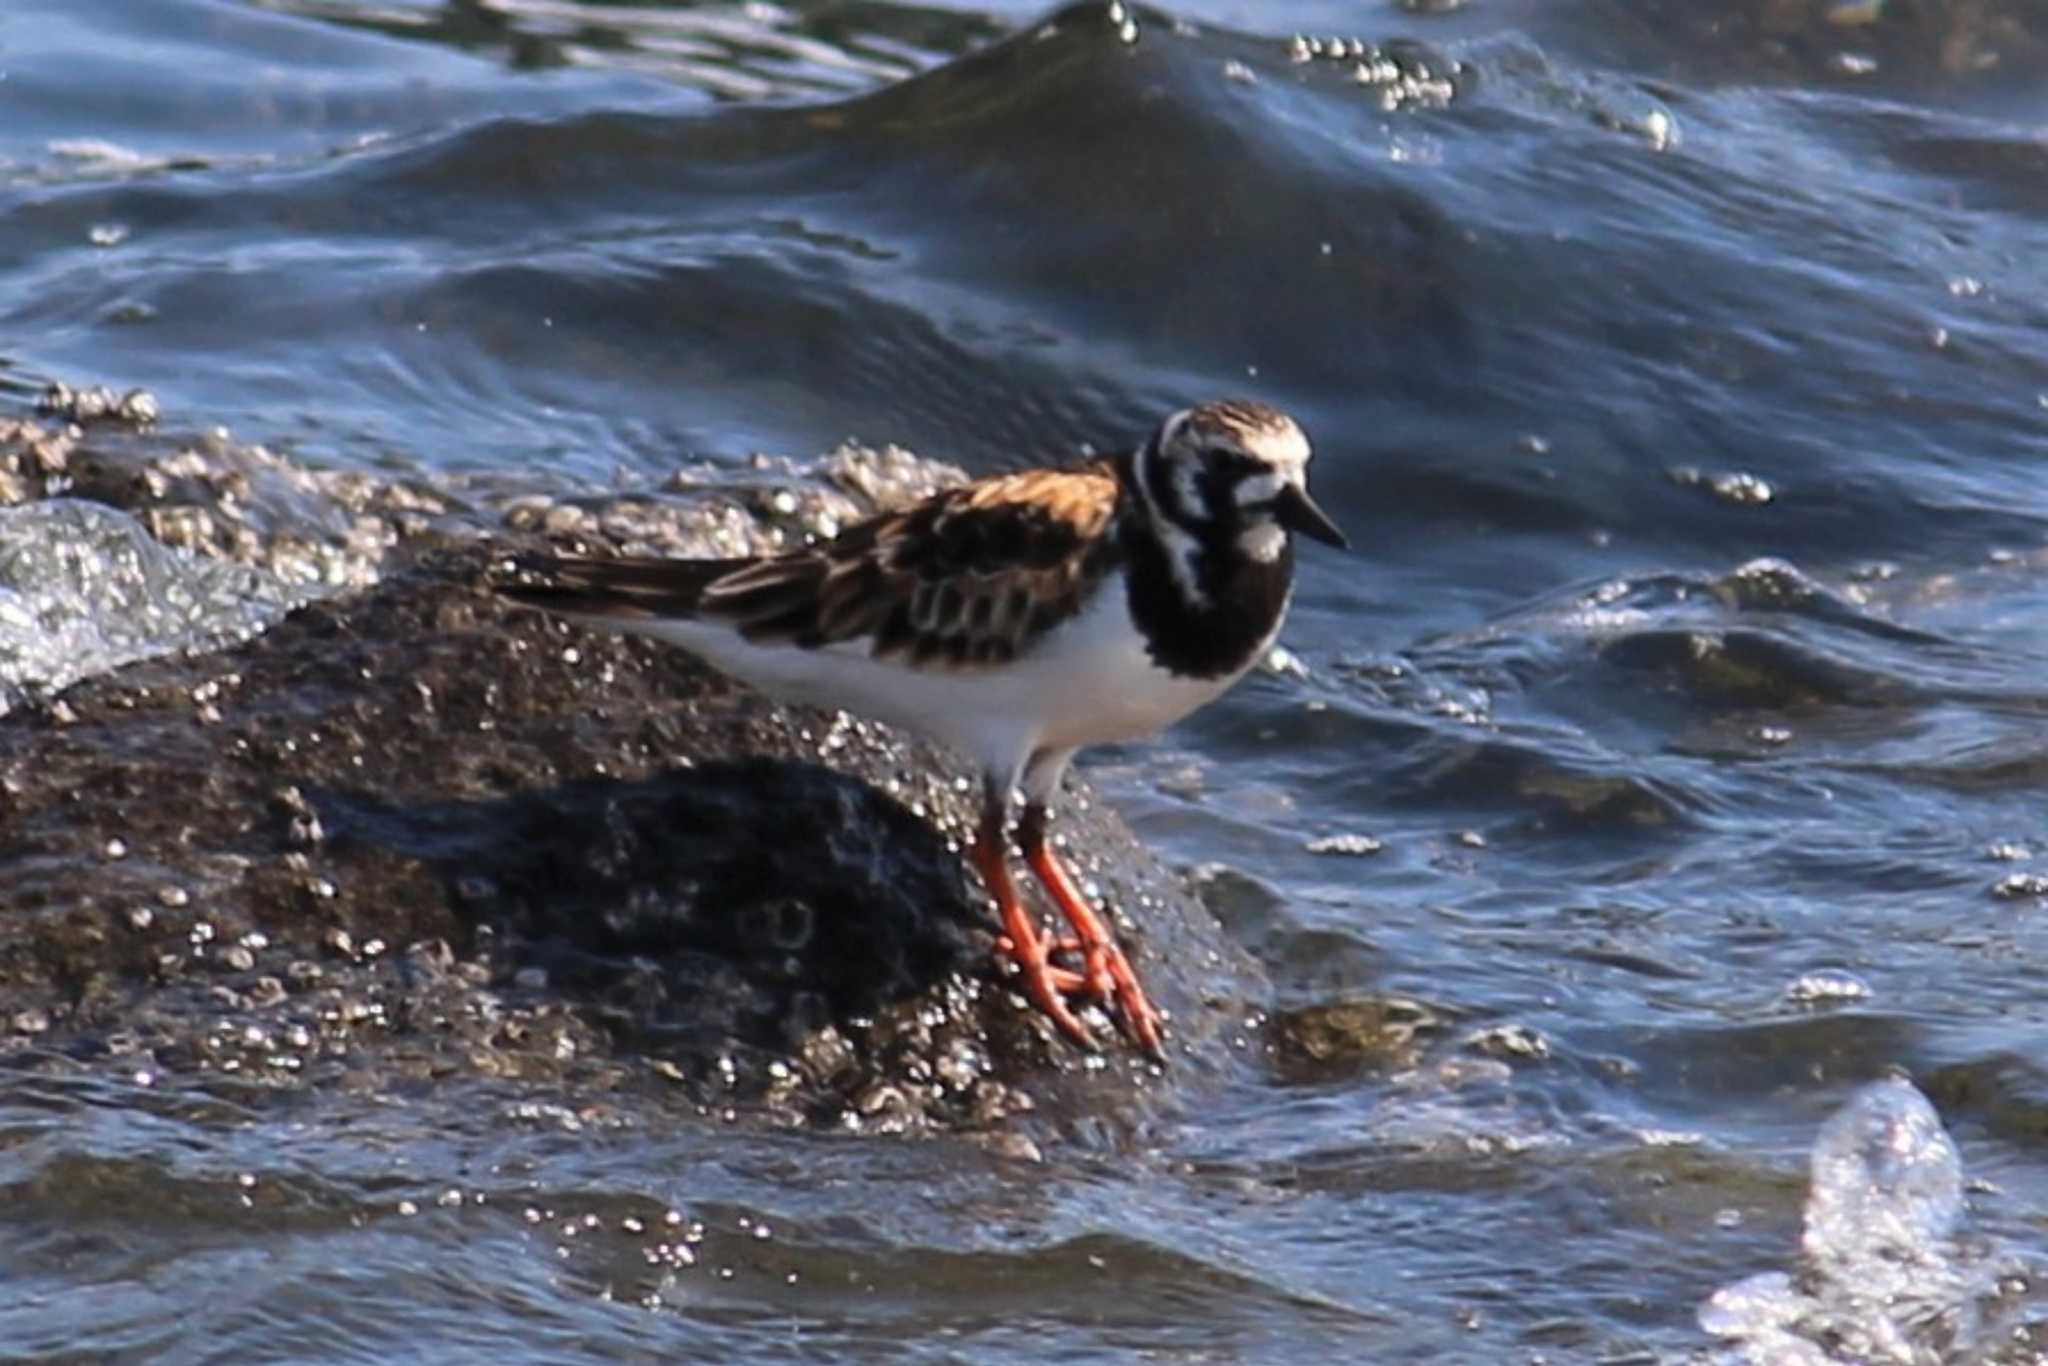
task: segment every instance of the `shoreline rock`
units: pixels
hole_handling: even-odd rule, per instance
[[[112,1065],[125,1072],[228,1077],[270,1085],[369,1085],[468,1072],[600,1093],[645,1089],[777,1124],[869,1131],[985,1133],[1022,1147],[1064,1137],[1116,1142],[1199,1078],[1232,1066],[1229,1036],[1265,992],[1258,970],[1197,901],[1080,785],[1064,796],[1057,822],[1075,865],[1135,921],[1134,955],[1154,997],[1173,1017],[1172,1067],[1156,1070],[1101,1019],[1102,1055],[1071,1050],[995,976],[988,950],[995,922],[957,853],[973,815],[974,776],[954,758],[865,721],[778,706],[715,675],[680,652],[582,630],[500,602],[484,583],[520,536],[440,511],[371,488],[347,521],[296,508],[286,535],[305,545],[307,518],[347,544],[367,516],[385,527],[370,584],[301,605],[260,635],[226,649],[133,663],[0,717],[0,1054],[18,1065]],[[658,545],[707,534],[765,542],[797,532],[754,520],[738,531],[729,508],[638,496],[578,501],[556,529],[588,540],[631,528]],[[246,448],[173,488],[119,473],[122,463],[211,458],[146,434],[123,434],[121,454],[67,453],[104,471],[89,491],[138,513],[205,505],[256,459]],[[772,516],[853,516],[860,502],[841,485],[796,496],[754,493]],[[199,540],[211,553],[263,563],[266,505],[253,487],[236,538]],[[293,499],[310,496],[292,465],[273,455]],[[893,479],[936,477],[897,452]]]

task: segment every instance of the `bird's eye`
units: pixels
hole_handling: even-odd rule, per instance
[[[1232,446],[1214,446],[1203,449],[1203,469],[1211,476],[1238,481],[1257,475],[1263,468],[1262,464],[1239,448]]]

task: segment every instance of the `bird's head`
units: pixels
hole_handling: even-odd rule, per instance
[[[1341,548],[1349,544],[1343,533],[1310,497],[1305,481],[1311,449],[1302,428],[1288,415],[1259,402],[1230,400],[1203,404],[1170,415],[1138,456],[1138,479],[1154,517],[1206,546],[1232,540],[1255,561],[1276,561],[1286,546],[1288,532],[1297,532]]]

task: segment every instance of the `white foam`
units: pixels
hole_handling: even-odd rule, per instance
[[[1997,1294],[1997,1270],[1982,1248],[1967,1248],[1956,1238],[1964,1209],[1962,1165],[1956,1148],[1930,1103],[1903,1078],[1866,1085],[1823,1125],[1814,1143],[1799,1270],[1758,1274],[1716,1291],[1698,1312],[1701,1327],[1733,1345],[1717,1359],[1731,1366],[1928,1366],[1976,1360],[1986,1339],[1984,1306]]]

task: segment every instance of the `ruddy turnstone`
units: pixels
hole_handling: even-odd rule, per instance
[[[1127,1031],[1154,1056],[1162,1054],[1161,1022],[1124,954],[1047,843],[1048,804],[1079,747],[1151,734],[1220,695],[1271,648],[1292,596],[1292,531],[1341,547],[1347,540],[1306,491],[1310,444],[1294,419],[1262,403],[1226,400],[1174,413],[1137,449],[1105,459],[991,475],[853,526],[821,545],[767,557],[716,560],[526,557],[522,581],[499,587],[507,597],[582,621],[681,645],[741,681],[783,699],[862,714],[931,737],[979,761],[985,778],[980,825],[969,855],[1001,914],[997,952],[1016,963],[1023,992],[1072,1040],[1091,1048],[1095,1039],[1069,1007],[1068,996],[1114,1001]],[[1021,789],[1024,803],[1015,836],[1025,862],[1070,924],[1070,937],[1040,933],[1010,877],[1006,840],[1011,794]],[[1052,961],[1070,953],[1079,970]]]

